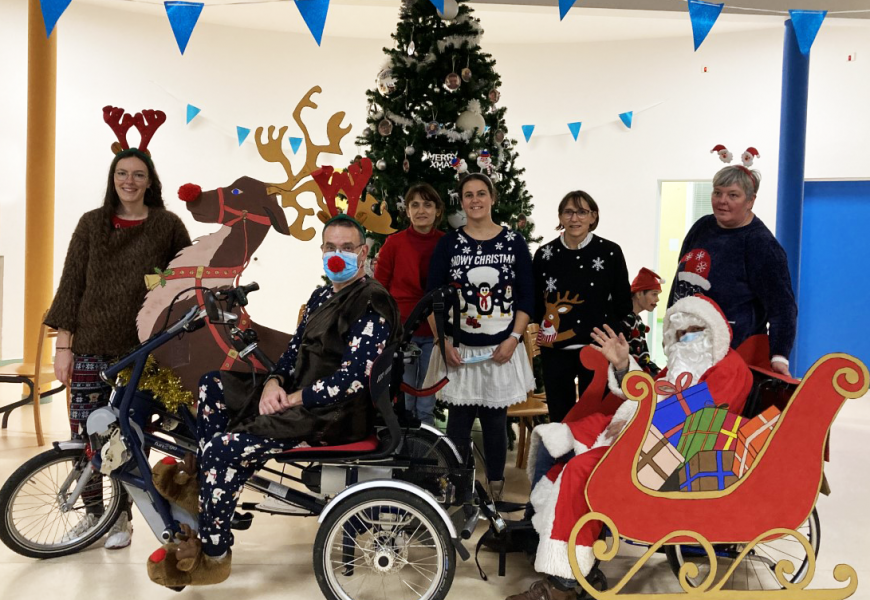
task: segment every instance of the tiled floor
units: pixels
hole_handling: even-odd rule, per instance
[[[164,598],[235,600],[242,598],[322,598],[312,573],[312,544],[318,523],[310,518],[257,515],[251,530],[237,533],[232,577],[223,584],[209,588],[188,588],[179,595],[149,582],[144,568],[148,555],[160,545],[145,526],[140,515],[134,516],[134,542],[129,548],[110,552],[97,545],[76,555],[44,562],[21,557],[0,544],[0,598],[49,598],[157,600]],[[832,461],[826,469],[834,495],[820,498],[818,505],[822,523],[822,546],[813,587],[839,587],[831,574],[835,565],[842,562],[853,565],[862,584],[855,598],[870,598],[870,556],[863,544],[870,536],[868,509],[870,498],[870,480],[866,475],[870,461],[866,444],[870,435],[870,397],[848,402],[839,416],[832,433]],[[459,563],[449,598],[499,599],[525,589],[537,578],[530,564],[519,554],[508,555],[507,577],[497,577],[495,554],[481,552],[481,564],[489,576],[489,581],[481,581],[473,560]],[[25,460],[44,450],[37,447],[32,428],[31,407],[15,410],[7,430],[0,432],[0,481],[4,481]],[[630,588],[634,591],[680,591],[664,559],[654,556],[647,569],[640,572]],[[65,407],[62,400],[43,405],[43,417],[50,440],[66,439]],[[529,490],[524,474],[512,466],[514,456],[509,456],[507,499],[525,500]],[[640,552],[631,548],[605,568],[613,584],[633,563],[631,556]],[[0,387],[0,403],[11,401],[15,386],[7,385]],[[471,549],[484,528],[483,523],[467,546]],[[776,502],[787,502],[788,498],[777,498]]]

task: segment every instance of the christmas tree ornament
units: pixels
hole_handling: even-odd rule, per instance
[[[488,175],[492,175],[492,164],[491,155],[488,150],[482,150],[479,155],[477,159],[477,164],[480,168],[482,172],[486,172]]]
[[[376,81],[377,88],[381,96],[388,97],[396,91],[396,81],[390,68],[384,68],[377,74]]]
[[[456,0],[444,0],[444,7],[443,12],[439,13],[442,19],[448,21],[452,21],[458,16],[459,8],[458,4]]]
[[[755,158],[760,158],[760,155],[756,148],[752,147],[748,147],[741,157],[743,165],[748,168],[752,166]]]
[[[501,144],[505,139],[506,133],[502,130],[499,129],[495,131],[494,135],[494,139],[496,143]]]
[[[432,121],[427,123],[425,129],[427,138],[430,138],[434,136],[438,135],[441,129],[441,125],[436,121]]]
[[[510,149],[512,148],[512,144],[510,140],[505,139],[503,142],[503,147],[506,149]]]
[[[457,178],[462,174],[467,172],[468,168],[467,164],[465,160],[458,157],[459,156],[454,156],[450,162],[450,166],[456,170]]]
[[[465,82],[470,82],[472,78],[472,74],[471,69],[467,67],[462,69],[461,74],[461,79]]]
[[[444,88],[451,92],[458,90],[461,85],[461,79],[459,75],[454,72],[450,72],[445,79]]]
[[[413,34],[415,29],[413,26],[409,37],[410,39],[409,43],[406,50],[408,56],[414,56],[416,48],[413,38]]]
[[[489,91],[488,95],[488,99],[489,99],[491,103],[495,104],[499,102],[500,98],[500,91],[496,89],[493,89]]]
[[[404,172],[408,173],[410,170],[410,162],[406,156],[403,161],[402,166]]]
[[[405,147],[404,152],[404,153],[408,156],[414,155],[415,151],[416,151],[414,147],[410,145]]]
[[[731,162],[733,158],[733,155],[724,145],[718,144],[709,152],[713,153],[717,153],[718,157],[722,162],[727,164]]]
[[[471,151],[468,156],[469,160],[477,160],[478,156],[477,152]]]
[[[443,170],[452,166],[452,161],[458,156],[454,153],[430,153],[428,158],[432,167],[439,170]]]
[[[492,172],[491,178],[493,182],[497,183],[502,181],[503,177],[501,173],[497,172],[493,173]]]
[[[406,208],[406,204],[405,200],[403,196],[399,196],[399,198],[396,205],[397,209],[403,212],[405,212]]]
[[[467,215],[462,209],[456,212],[449,215],[447,219],[450,226],[454,229],[459,229],[467,224]]]
[[[384,119],[379,122],[377,129],[380,135],[385,137],[390,135],[393,130],[393,126],[392,122],[388,119]]]
[[[485,132],[486,124],[485,120],[481,112],[481,105],[479,101],[475,99],[469,102],[467,110],[460,114],[456,121],[456,126],[463,131],[473,131],[475,135],[481,135]]]
[[[387,162],[383,159],[379,159],[376,164],[377,169],[382,171],[386,170],[387,166]]]

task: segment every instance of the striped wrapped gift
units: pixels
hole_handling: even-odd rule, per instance
[[[750,419],[740,427],[736,443],[733,470],[738,477],[742,477],[749,469],[770,435],[780,416],[780,411],[775,406],[771,406],[756,417]]]
[[[651,490],[659,490],[668,478],[682,463],[684,459],[656,427],[651,426],[638,458],[637,471],[637,477],[640,484]]]

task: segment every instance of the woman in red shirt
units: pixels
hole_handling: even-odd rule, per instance
[[[438,241],[444,234],[438,227],[444,212],[444,204],[435,189],[429,184],[421,183],[410,187],[405,196],[406,210],[411,226],[390,236],[378,254],[374,277],[387,289],[397,302],[403,321],[407,319],[426,291],[430,258]],[[421,355],[415,364],[405,365],[404,382],[415,388],[421,388],[427,371],[434,340],[430,325],[425,321],[414,334],[411,341],[421,349]],[[417,398],[406,394],[406,409],[423,423],[434,425],[435,395]]]

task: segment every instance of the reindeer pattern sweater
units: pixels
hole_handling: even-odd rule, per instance
[[[617,332],[626,333],[622,320],[633,310],[627,267],[621,248],[615,243],[590,233],[578,249],[568,248],[561,236],[542,246],[536,251],[533,262],[535,278],[535,320],[541,327],[538,340],[540,346],[557,349],[574,349],[591,342],[590,336],[593,328],[608,324]]]
[[[189,235],[180,218],[169,210],[150,208],[148,218],[139,226],[114,229],[108,216],[101,207],[86,213],[81,217],[70,241],[59,286],[44,322],[49,326],[70,331],[73,335],[72,349],[74,353],[113,356],[124,354],[139,343],[136,320],[147,291],[143,277],[157,268],[163,270],[181,249],[192,244]]]

